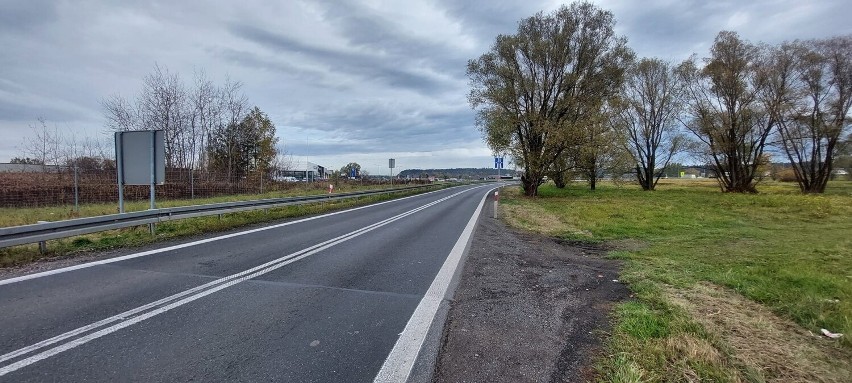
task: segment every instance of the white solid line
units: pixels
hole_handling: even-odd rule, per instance
[[[145,256],[184,248],[235,237],[254,233],[309,221],[377,206],[407,199],[439,192],[450,189],[442,189],[425,193],[377,203],[336,212],[326,214],[259,228],[228,234],[215,237],[157,249],[150,250],[118,257],[101,260],[67,267],[0,280],[0,286],[61,273],[112,263]]]
[[[159,300],[94,323],[0,356],[0,363],[29,353],[117,321],[118,323],[85,336],[73,340],[37,354],[0,368],[0,376],[4,375],[111,333],[196,300],[200,298],[250,279],[270,272],[324,250],[426,209],[439,203],[476,188],[471,188],[460,191],[427,204],[337,237],[252,268]],[[136,315],[147,310],[180,298],[184,298],[177,301],[142,314]]]
[[[408,379],[423,343],[441,302],[445,298],[450,282],[458,267],[472,235],[485,201],[492,189],[490,189],[483,197],[479,205],[473,214],[426,293],[416,308],[390,353],[375,378],[373,382],[386,383],[406,382]]]

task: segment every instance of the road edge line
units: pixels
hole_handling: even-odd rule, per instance
[[[459,237],[432,283],[410,318],[379,371],[374,379],[375,383],[388,383],[407,382],[411,374],[430,329],[437,314],[448,293],[451,293],[450,287],[456,279],[470,246],[474,232],[486,200],[492,191],[500,187],[498,186],[487,191]]]

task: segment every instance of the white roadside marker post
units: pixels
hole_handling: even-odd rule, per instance
[[[496,219],[498,218],[498,210],[499,194],[499,190],[498,190],[494,192],[494,197],[493,214],[493,218]]]

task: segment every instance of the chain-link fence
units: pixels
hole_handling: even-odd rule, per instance
[[[52,206],[73,206],[77,204],[106,203],[118,203],[117,175],[115,171],[74,169],[73,167],[55,167],[45,170],[31,171],[0,171],[0,208]],[[338,191],[343,186],[390,184],[389,180],[373,179],[357,180],[335,179],[325,179],[312,182],[299,181],[293,182],[280,181],[254,174],[238,179],[230,179],[225,175],[201,171],[175,170],[166,170],[166,184],[156,186],[155,191],[157,201],[180,199],[189,199],[236,195],[253,195],[278,192],[298,193],[299,190],[324,189],[331,183],[335,184]],[[137,201],[148,200],[150,191],[149,186],[126,185],[124,189],[124,201]],[[395,180],[393,184],[404,183],[421,183],[426,181],[416,180]]]

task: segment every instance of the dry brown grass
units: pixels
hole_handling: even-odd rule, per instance
[[[700,283],[688,289],[670,289],[666,292],[670,300],[684,309],[713,336],[717,338],[722,348],[729,348],[727,352],[741,369],[756,374],[744,380],[774,382],[852,382],[852,352],[841,347],[835,342],[811,333],[793,322],[779,317],[763,306],[727,289],[707,283]],[[691,340],[683,340],[675,338],[668,343],[680,353],[690,355],[691,359],[713,362],[721,357],[711,344],[696,344]]]
[[[690,382],[701,382],[700,374],[696,372],[693,368],[696,364],[701,364],[709,366],[721,367],[727,364],[725,359],[721,352],[706,340],[702,339],[690,334],[682,333],[667,337],[659,340],[659,347],[665,349],[660,353],[669,357],[667,369],[670,377],[677,376],[681,378],[671,380]],[[736,377],[730,379],[736,381]]]
[[[558,215],[539,205],[529,204],[525,204],[521,205],[508,203],[501,203],[499,208],[502,212],[501,218],[507,220],[510,225],[514,227],[530,231],[535,231],[542,234],[553,237],[562,237],[568,234],[584,237],[591,237],[591,233],[572,226]],[[522,193],[516,188],[502,188],[501,193],[506,194],[510,194],[517,197]]]

